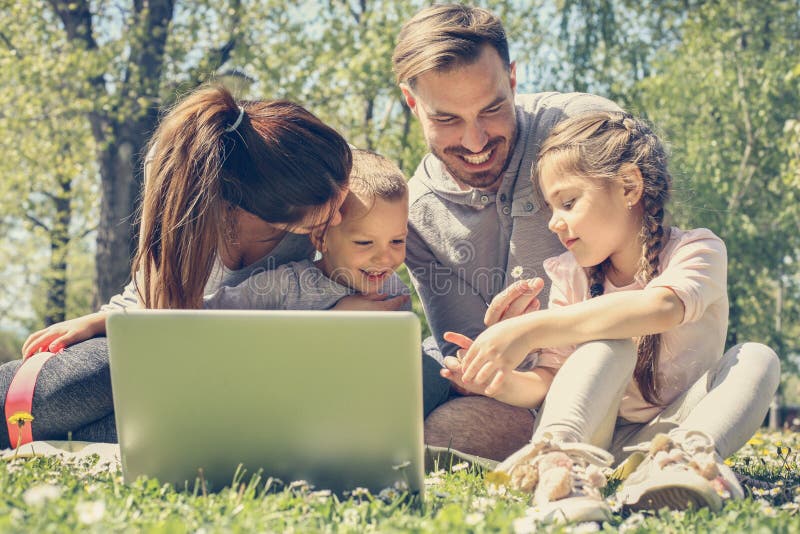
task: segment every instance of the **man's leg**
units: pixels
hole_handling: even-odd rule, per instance
[[[447,401],[450,395],[450,382],[446,379],[440,376],[440,371],[443,367],[443,357],[433,337],[427,337],[422,344],[422,372],[423,406],[423,416],[427,418],[433,410]]]
[[[105,338],[95,338],[69,347],[49,360],[43,367],[38,377],[34,391],[32,406],[32,432],[35,440],[50,439],[65,439],[68,433],[105,418],[113,413],[107,344]],[[5,407],[5,398],[12,380],[23,361],[17,360],[0,366],[0,406]],[[0,448],[10,447],[5,421],[0,427]]]
[[[502,460],[530,441],[535,420],[531,410],[511,406],[487,397],[479,396],[454,397],[433,411],[425,420],[425,444],[454,449],[461,452],[495,460]]]

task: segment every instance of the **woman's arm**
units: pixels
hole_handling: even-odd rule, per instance
[[[499,322],[484,331],[464,353],[462,363],[464,371],[462,380],[466,383],[492,384],[501,370],[506,375],[522,361],[527,354],[540,347],[559,347],[599,339],[622,339],[664,332],[680,324],[684,315],[684,304],[672,290],[663,286],[609,294],[566,306],[531,313]]]
[[[22,348],[22,354],[25,359],[38,352],[57,352],[67,347],[105,333],[105,321],[108,313],[103,311],[90,314],[55,324],[33,333],[25,341]]]

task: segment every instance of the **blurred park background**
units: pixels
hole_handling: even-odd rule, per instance
[[[365,0],[292,1],[272,0],[0,0],[0,361],[18,357],[20,344],[30,330],[90,311],[119,291],[128,278],[144,147],[162,111],[198,85],[214,79],[231,87],[240,97],[286,98],[299,102],[344,134],[353,144],[385,153],[410,175],[426,150],[417,124],[403,103],[391,72],[390,58],[401,23],[429,2]],[[671,147],[676,194],[671,209],[676,225],[709,227],[726,241],[729,255],[730,345],[747,340],[764,342],[777,350],[784,363],[783,404],[800,405],[800,383],[797,379],[800,221],[800,0],[510,0],[478,2],[503,18],[518,70],[519,92],[584,91],[604,95],[654,122]]]

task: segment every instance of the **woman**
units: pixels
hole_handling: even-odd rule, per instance
[[[140,241],[132,267],[132,281],[122,294],[112,298],[99,312],[53,325],[30,336],[22,348],[26,358],[39,351],[60,352],[45,363],[37,378],[31,406],[33,439],[64,439],[70,431],[74,440],[116,441],[106,339],[98,336],[105,335],[105,319],[110,311],[127,307],[201,309],[203,296],[221,287],[239,284],[254,271],[312,257],[314,250],[306,234],[320,226],[338,224],[351,166],[351,153],[345,139],[302,107],[286,101],[236,101],[226,89],[216,87],[199,89],[177,104],[164,118],[151,141],[146,163]],[[0,366],[0,401],[5,407],[8,388],[23,361],[19,360]],[[359,297],[351,297],[339,307],[379,307],[389,310],[399,306],[401,298],[377,303],[352,302]],[[9,441],[9,434],[17,431],[0,424],[0,448],[18,445]]]

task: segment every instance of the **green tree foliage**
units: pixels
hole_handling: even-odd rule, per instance
[[[783,354],[797,350],[796,338],[779,331],[780,317],[797,316],[797,260],[800,243],[798,230],[797,121],[800,102],[799,79],[793,73],[800,55],[800,11],[796,1],[762,3],[733,1],[708,3],[687,13],[681,44],[658,60],[656,74],[641,82],[642,104],[652,119],[665,130],[672,147],[678,197],[674,205],[677,222],[686,226],[708,226],[726,241],[729,259],[729,292],[731,303],[729,343],[756,340],[768,343]]]
[[[81,313],[87,311],[92,292],[86,271],[73,273],[68,293],[68,265],[86,262],[71,260],[86,248],[86,234],[93,229],[97,206],[91,135],[83,116],[90,107],[86,101],[75,97],[74,73],[87,67],[75,56],[62,57],[60,51],[67,43],[61,32],[53,31],[54,19],[47,11],[24,12],[25,5],[10,3],[1,15],[0,78],[3,88],[0,98],[0,129],[6,133],[0,140],[3,157],[0,161],[0,170],[3,176],[0,206],[7,229],[0,238],[0,244],[5,252],[13,255],[13,261],[3,263],[3,306],[9,319],[20,320],[20,304],[28,301],[39,280],[44,298],[35,301],[45,324],[63,320],[67,311]],[[24,17],[29,26],[22,28],[12,22]]]
[[[20,358],[20,347],[24,339],[17,333],[0,329],[0,364]]]
[[[1,121],[13,135],[3,139],[9,159],[1,163],[6,178],[2,199],[11,203],[17,198],[17,211],[4,211],[4,216],[28,221],[23,225],[16,224],[17,232],[47,235],[50,258],[38,257],[34,263],[50,265],[41,275],[45,278],[47,308],[43,311],[46,324],[63,318],[69,294],[65,289],[71,240],[96,229],[96,283],[99,302],[119,291],[129,275],[130,255],[135,243],[132,224],[142,178],[140,161],[146,141],[155,128],[159,109],[173,101],[177,93],[203,82],[228,61],[234,48],[242,9],[241,1],[176,3],[172,0],[89,2],[85,0],[26,0],[20,3],[4,0],[0,12],[0,54],[3,95],[0,99]],[[91,212],[92,206],[99,206],[99,215]],[[99,205],[91,200],[99,196]],[[72,264],[87,266],[85,261]]]

